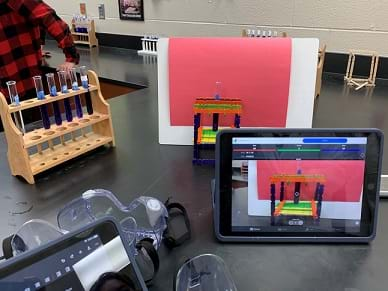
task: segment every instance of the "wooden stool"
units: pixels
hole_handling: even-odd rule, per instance
[[[375,83],[378,65],[379,60],[379,56],[377,52],[373,51],[361,50],[349,50],[349,56],[346,74],[344,78],[348,85],[352,85],[356,86],[355,90],[358,90],[364,87],[371,87],[375,86]],[[371,62],[370,73],[368,78],[353,78],[353,74],[355,63],[356,56],[364,56],[371,57]]]

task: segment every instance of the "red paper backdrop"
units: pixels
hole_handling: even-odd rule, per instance
[[[352,202],[359,202],[362,190],[365,164],[364,160],[304,160],[300,161],[292,160],[259,160],[257,164],[258,200],[270,200],[270,176],[278,174],[296,174],[298,169],[302,169],[302,174],[315,174],[324,175],[326,179],[323,197],[323,201]],[[315,193],[316,183],[301,183],[300,200],[309,200],[313,199]],[[286,184],[285,199],[289,200],[293,200],[294,182],[289,185]],[[276,183],[276,199],[280,199],[280,183]]]
[[[170,100],[170,122],[172,126],[193,126],[193,104],[196,97],[214,97],[216,88],[215,83],[221,81],[221,98],[239,98],[243,100],[243,112],[241,118],[241,126],[280,127],[285,127],[288,103],[291,63],[291,39],[287,38],[171,38],[169,42],[169,78]],[[220,117],[220,125],[232,125],[232,119]],[[209,125],[211,118],[207,116],[207,121],[202,125]]]

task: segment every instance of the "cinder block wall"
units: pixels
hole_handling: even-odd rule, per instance
[[[286,31],[291,37],[318,37],[322,43],[326,43],[330,52],[347,52],[349,48],[360,49],[371,49],[379,51],[381,55],[388,56],[388,19],[387,15],[388,7],[388,1],[384,0],[344,0],[340,1],[336,0],[144,0],[145,22],[131,21],[120,21],[118,13],[118,0],[91,0],[85,1],[65,0],[46,0],[46,2],[56,9],[58,14],[69,22],[73,14],[79,13],[79,2],[86,2],[88,15],[96,19],[97,32],[114,34],[139,35],[146,33],[152,33],[169,36],[240,36],[242,28],[250,28],[254,26],[265,27],[280,31]],[[98,20],[98,6],[101,2],[105,4],[106,20]]]

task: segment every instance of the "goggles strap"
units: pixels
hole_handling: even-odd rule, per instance
[[[174,202],[170,203],[169,198],[165,204],[166,208],[168,212],[169,216],[167,220],[167,227],[164,233],[164,242],[167,247],[171,249],[181,245],[186,241],[191,238],[191,227],[189,218],[186,209],[179,203]],[[186,230],[183,234],[177,235],[178,231],[174,228],[174,220],[183,219],[185,224]]]

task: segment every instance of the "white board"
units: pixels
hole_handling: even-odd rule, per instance
[[[317,66],[318,60],[319,40],[310,38],[294,38],[292,41],[292,52],[291,67],[290,86],[286,124],[286,128],[311,128],[312,124]],[[159,125],[159,144],[182,145],[193,145],[193,126],[170,126],[169,81],[169,60],[168,58],[169,38],[160,38],[157,45],[158,57],[158,103]]]

